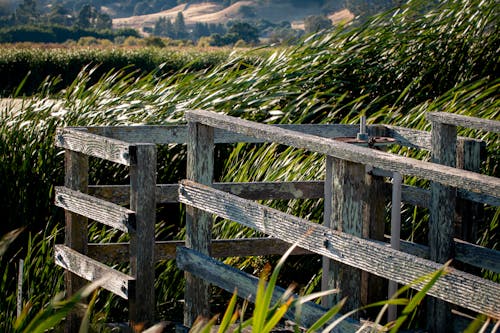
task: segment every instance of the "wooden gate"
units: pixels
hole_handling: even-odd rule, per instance
[[[500,132],[499,122],[439,113],[427,114],[433,126],[432,133],[391,126],[368,126],[368,135],[389,138],[396,144],[431,151],[433,164],[335,140],[339,137],[355,137],[359,127],[348,125],[309,125],[269,126],[205,111],[188,111],[185,115],[188,125],[174,126],[88,127],[59,129],[55,145],[65,149],[66,163],[65,186],[56,189],[55,203],[66,210],[66,244],[56,246],[56,263],[67,270],[66,287],[69,295],[82,285],[82,279],[91,281],[108,274],[112,276],[103,287],[129,301],[131,322],[154,322],[154,261],[175,258],[176,246],[185,245],[177,254],[178,265],[186,271],[185,324],[189,326],[198,315],[208,314],[209,282],[231,291],[235,281],[230,276],[244,276],[215,262],[207,257],[279,254],[299,239],[300,253],[317,253],[324,257],[323,288],[341,286],[341,293],[351,297],[350,309],[369,302],[369,284],[382,278],[405,284],[434,271],[450,258],[494,272],[500,273],[500,252],[470,244],[465,232],[462,240],[454,239],[455,201],[461,200],[459,214],[462,230],[471,230],[474,222],[469,214],[480,210],[482,204],[500,206],[500,179],[477,174],[482,143],[477,140],[456,137],[456,125]],[[236,183],[213,183],[213,145],[233,142],[272,142],[326,155],[326,179],[308,182]],[[500,319],[500,284],[452,268],[428,293],[436,298],[429,303],[431,330],[438,331],[449,326],[450,303]],[[394,173],[431,180],[430,190],[406,186],[402,188],[402,201],[430,209],[429,247],[402,241],[401,251],[390,248],[384,240],[380,207],[384,205],[384,195],[390,193],[391,184],[384,181]],[[186,205],[186,242],[159,242],[154,240],[155,204],[164,202],[179,202]],[[156,144],[188,144],[187,179],[177,184],[156,184]],[[280,212],[254,202],[260,199],[294,199],[299,198],[325,198],[325,221],[321,225]],[[130,170],[130,186],[88,186],[88,155],[129,166]],[[213,241],[211,236],[212,218],[214,214],[262,232],[270,238]],[[87,244],[87,218],[130,233],[130,244]],[[103,260],[130,263],[130,274],[119,272],[103,264]],[[215,278],[209,267],[218,267],[227,273]],[[311,321],[323,310],[311,305]],[[355,330],[355,322],[347,321],[341,330]],[[77,318],[69,318],[68,330],[77,326]],[[341,278],[349,274],[349,281]]]

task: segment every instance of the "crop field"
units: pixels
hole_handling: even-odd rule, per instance
[[[86,67],[93,72],[91,83],[107,73],[122,70],[137,77],[149,73],[154,73],[158,77],[186,71],[199,71],[209,69],[219,64],[227,59],[230,53],[230,49],[218,48],[205,48],[187,47],[183,48],[123,47],[66,47],[51,45],[43,45],[31,44],[18,46],[12,45],[1,47],[2,53],[0,57],[0,96],[7,97],[13,95],[32,95],[43,85],[46,79],[50,77],[52,93],[64,88],[71,84],[77,77],[81,70]]]
[[[431,11],[418,1],[360,23],[309,36],[297,45],[277,49],[241,50],[160,49],[78,50],[3,49],[0,58],[0,92],[2,97],[16,99],[14,104],[4,100],[0,105],[0,178],[2,223],[0,227],[0,289],[4,292],[0,302],[0,332],[24,332],[41,310],[49,308],[51,315],[68,304],[50,302],[63,290],[63,272],[53,263],[53,244],[63,242],[64,213],[53,205],[54,187],[63,183],[63,154],[53,146],[56,127],[104,125],[182,124],[184,110],[205,109],[265,123],[358,123],[360,116],[366,115],[368,124],[390,124],[424,130],[431,129],[423,114],[429,111],[440,111],[500,120],[499,30],[496,0],[455,0],[444,2]],[[217,149],[216,181],[308,180],[321,178],[325,171],[321,156],[274,145],[238,145]],[[183,275],[171,260],[157,264],[156,296],[158,319],[178,321],[182,311]],[[304,292],[319,289],[321,259],[289,258],[278,279],[280,286],[296,282]],[[104,291],[93,293],[88,319],[93,324],[126,321],[126,304]],[[158,183],[176,183],[185,173],[185,147],[178,145],[159,150]],[[158,207],[157,240],[183,239],[183,211],[173,204]],[[403,205],[402,238],[425,244],[428,216],[427,211]],[[500,177],[500,142],[498,135],[472,130],[460,130],[459,135],[483,139],[488,145],[481,173]],[[498,249],[499,238],[500,208],[485,207],[485,219],[478,229],[476,244]],[[126,184],[128,180],[125,170],[109,163],[91,160],[90,184]],[[270,206],[313,221],[321,221],[323,212],[322,201],[268,202]],[[226,262],[257,275],[277,258],[227,258]],[[213,227],[214,238],[250,237],[256,234],[250,230],[242,230],[229,221],[217,220]],[[89,229],[91,242],[125,241],[124,235],[92,223]],[[16,314],[16,294],[20,259],[24,261],[21,316]],[[416,310],[415,316],[401,327],[422,328],[421,312]],[[399,149],[392,152],[427,160],[428,154]],[[228,296],[214,291],[217,310],[225,307]],[[484,271],[483,276],[500,282],[498,274]],[[406,178],[405,183],[426,186],[416,179]],[[49,322],[55,327],[61,327],[60,319]],[[18,236],[8,233],[18,229]]]

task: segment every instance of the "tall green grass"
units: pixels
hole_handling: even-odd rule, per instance
[[[0,186],[5,192],[0,208],[2,219],[1,234],[23,226],[28,227],[1,263],[4,272],[2,289],[8,296],[0,299],[0,312],[7,316],[0,323],[0,331],[8,331],[14,321],[12,296],[15,292],[16,262],[27,255],[30,248],[44,248],[44,260],[27,268],[28,272],[39,270],[44,273],[29,275],[33,288],[33,313],[47,303],[49,298],[37,299],[35,293],[48,294],[61,289],[61,275],[49,258],[53,239],[61,236],[40,237],[30,245],[28,234],[50,235],[62,226],[62,212],[52,205],[53,187],[63,183],[63,156],[53,145],[54,130],[59,126],[170,124],[181,122],[184,110],[200,108],[267,123],[358,123],[360,115],[367,115],[369,123],[393,124],[419,129],[429,129],[424,117],[426,111],[445,111],[491,119],[500,119],[498,63],[498,16],[495,0],[458,0],[444,2],[430,11],[416,0],[356,27],[346,27],[312,36],[295,46],[269,50],[246,54],[233,54],[215,67],[198,71],[183,71],[160,76],[156,70],[142,76],[130,72],[128,68],[100,72],[92,65],[80,71],[76,79],[60,91],[58,78],[46,78],[32,98],[26,99],[20,113],[8,107],[0,117]],[[218,161],[217,180],[242,181],[317,179],[324,175],[322,156],[273,145],[235,145],[217,152],[225,161]],[[182,291],[182,276],[171,262],[158,263],[157,296],[160,315],[167,316],[176,308]],[[183,146],[162,148],[158,177],[160,183],[176,182],[184,176],[185,152]],[[91,183],[128,183],[126,170],[95,160],[91,160]],[[272,202],[277,208],[317,221],[322,219],[322,201]],[[483,167],[483,173],[498,176],[499,140],[491,134],[463,130],[459,134],[480,137],[488,143],[488,158]],[[408,208],[405,217],[405,237],[421,240],[426,230],[425,213]],[[495,248],[498,242],[498,209],[489,208],[487,221],[481,228],[481,243]],[[161,222],[157,233],[160,239],[182,238],[183,223],[165,213],[159,215]],[[254,234],[226,221],[216,221],[215,237],[248,236]],[[103,293],[95,308],[106,309],[99,316],[100,320],[106,320],[112,305],[124,305]],[[307,261],[311,272],[300,277],[314,285],[318,280],[319,258],[315,262]],[[90,237],[95,241],[120,238],[93,226]],[[238,262],[250,270],[260,271],[266,259]],[[49,291],[40,290],[39,286],[45,286]],[[411,155],[408,151],[394,152]],[[172,208],[162,207],[164,213]],[[283,283],[292,277],[284,276]]]
[[[0,96],[8,96],[20,85],[23,79],[28,78],[20,91],[23,95],[33,95],[47,77],[59,77],[60,81],[52,87],[56,91],[64,88],[72,83],[84,66],[95,66],[99,65],[91,83],[95,83],[99,77],[109,71],[121,69],[128,67],[128,72],[133,73],[139,76],[155,71],[159,75],[171,75],[180,71],[197,71],[213,67],[226,60],[230,52],[228,49],[206,49],[188,48],[184,49],[164,48],[117,48],[53,47],[9,47],[1,46],[0,65]]]

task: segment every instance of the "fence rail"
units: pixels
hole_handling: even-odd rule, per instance
[[[437,263],[412,256],[402,252],[387,247],[383,243],[352,236],[281,212],[214,189],[210,187],[184,180],[179,190],[179,197],[181,202],[224,218],[231,220],[279,239],[292,243],[297,242],[299,246],[310,251],[391,280],[404,284],[410,284],[420,277],[428,275],[442,266]],[[452,270],[434,285],[429,294],[452,303],[495,317],[499,317],[500,301],[500,285],[457,270]],[[420,289],[423,285],[416,285],[415,289]]]
[[[169,126],[85,127],[58,129],[55,145],[66,150],[66,186],[56,188],[55,204],[66,210],[66,245],[56,245],[56,263],[67,270],[66,286],[70,295],[84,282],[79,278],[91,281],[109,274],[114,278],[103,287],[129,300],[131,322],[152,322],[154,318],[154,265],[156,261],[176,258],[186,271],[185,324],[191,324],[198,314],[208,314],[208,282],[215,283],[226,289],[234,286],[223,278],[217,284],[214,277],[207,281],[189,265],[189,258],[240,256],[282,254],[290,244],[300,240],[294,255],[319,254],[332,266],[323,272],[326,288],[330,282],[329,269],[345,270],[362,283],[362,271],[405,284],[438,269],[445,258],[451,258],[495,272],[500,272],[500,252],[475,245],[464,239],[453,238],[453,224],[455,200],[463,200],[459,206],[470,207],[457,212],[462,229],[475,224],[468,215],[467,209],[481,210],[481,204],[500,206],[500,179],[476,173],[483,142],[456,136],[455,126],[469,126],[498,132],[498,123],[432,113],[428,115],[433,125],[433,132],[417,131],[400,127],[379,125],[367,127],[369,136],[391,137],[391,143],[431,151],[434,163],[412,159],[336,140],[345,137],[356,137],[358,125],[265,125],[196,109],[185,113],[189,125]],[[213,144],[234,142],[261,143],[275,143],[316,152],[326,156],[327,179],[311,181],[235,183],[213,183]],[[402,201],[431,209],[431,232],[443,234],[441,238],[431,238],[428,246],[401,241],[401,251],[390,248],[383,238],[383,207],[394,187],[383,178],[392,176],[392,171],[432,181],[430,190],[402,185]],[[428,293],[447,302],[500,319],[500,284],[452,268]],[[178,184],[156,184],[156,144],[186,144],[188,148],[187,179]],[[154,239],[155,207],[159,203],[181,203],[186,205],[186,240],[162,242]],[[325,198],[325,223],[321,225],[274,210],[252,201],[263,200],[321,199]],[[88,155],[130,166],[130,185],[88,185]],[[238,222],[268,235],[273,238],[211,240],[212,214]],[[87,218],[130,234],[130,243],[87,244]],[[130,275],[116,271],[101,262],[113,263],[130,262]],[[350,284],[342,292],[355,294],[365,287]],[[77,317],[69,317],[67,331],[74,329]],[[439,149],[450,143],[453,149],[442,156]],[[336,177],[354,177],[360,178],[355,182],[343,182]],[[180,245],[202,252],[200,257],[190,250],[177,250]],[[438,302],[430,306],[448,310],[447,305]],[[356,300],[366,302],[368,294],[363,295]],[[350,322],[346,326],[349,331],[357,327]],[[437,318],[436,332],[444,319]],[[376,191],[376,198],[370,198],[370,191]],[[341,189],[331,183],[344,184]]]

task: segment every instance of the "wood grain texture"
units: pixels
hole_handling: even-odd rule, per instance
[[[236,289],[238,295],[243,298],[255,303],[255,295],[259,279],[200,253],[184,247],[180,247],[177,251],[177,266],[181,269],[192,273],[229,292],[234,292]],[[311,302],[305,302],[301,308],[301,324],[306,327],[310,327],[314,323],[326,313],[326,309],[319,306]],[[353,320],[347,319],[340,322],[336,329],[332,332],[356,332],[360,325]],[[280,300],[285,291],[283,288],[276,286],[272,296],[272,305]],[[295,308],[293,307],[284,315],[286,319],[295,320]],[[331,321],[338,318],[337,314]],[[299,297],[296,295],[291,295],[295,298]]]
[[[429,233],[430,259],[440,263],[444,263],[453,257],[453,244],[456,189],[434,181],[431,185],[431,201],[430,210]],[[456,164],[456,127],[434,122],[432,124],[432,145],[433,143],[432,158],[432,162],[454,167]]]
[[[500,273],[500,251],[491,249],[474,244],[455,238],[454,241],[455,256],[454,260],[462,262],[481,269],[485,269],[495,273]],[[423,245],[401,240],[401,251],[423,258],[428,259],[430,258],[430,250],[428,246]],[[387,242],[391,238],[386,235]]]
[[[324,211],[330,215],[325,214],[325,219],[331,219],[323,223],[339,231],[359,237],[383,240],[384,236],[384,220],[385,205],[384,192],[385,186],[383,178],[367,173],[365,165],[334,158],[328,156],[326,171],[327,175],[326,179],[332,183],[325,183],[325,198],[330,196],[331,200],[325,200],[325,204],[331,207]],[[345,307],[349,309],[356,309],[384,298],[386,294],[381,294],[382,290],[387,289],[382,280],[352,267],[347,265],[330,262],[330,272],[334,277],[334,285],[328,286],[327,290],[338,287],[340,292],[332,303],[327,305],[330,307],[344,297],[348,297]],[[326,279],[332,280],[327,274]]]
[[[427,112],[426,115],[427,120],[438,123],[474,129],[500,133],[500,121],[461,115],[452,113],[442,112]]]
[[[470,242],[475,242],[479,237],[479,226],[485,225],[484,218],[484,206],[476,202],[464,199],[459,195],[457,199],[456,210],[455,236],[463,240]],[[482,159],[483,153],[485,153],[484,148],[479,142],[468,141],[466,142],[457,142],[457,149],[456,164],[457,168],[463,169],[479,173],[481,169]]]
[[[456,200],[456,188],[436,182],[432,182],[430,187],[431,193],[431,199],[428,236],[430,252],[430,259],[439,263],[444,263],[453,257],[454,253],[453,243],[455,210]],[[431,135],[432,151],[432,162],[453,167],[456,165],[456,147],[457,143],[456,139],[457,135],[456,127],[434,121],[432,121],[432,131]],[[428,329],[432,332],[451,332],[451,328],[449,324],[451,320],[451,306],[444,301],[436,298],[429,298],[427,301],[427,317]]]
[[[212,239],[212,256],[217,258],[230,257],[265,256],[270,255],[283,255],[290,246],[290,244],[274,238],[251,238],[247,239]],[[129,243],[88,243],[88,255],[94,259],[102,262],[115,263],[127,262],[129,255]],[[185,241],[155,241],[155,261],[170,260],[175,259],[176,253],[176,248],[180,246],[185,246]],[[298,255],[313,254],[313,253],[298,247],[290,255]]]
[[[55,205],[63,208],[68,211],[84,216],[96,221],[120,230],[124,232],[128,232],[136,227],[136,217],[133,211],[101,199],[64,187],[56,187],[55,196]]]
[[[455,256],[457,260],[479,268],[489,270],[495,273],[500,274],[500,251],[495,250],[483,247],[478,245],[472,244],[462,240],[458,239],[454,239]]]
[[[316,181],[269,182],[225,183],[213,183],[213,187],[239,196],[246,199],[255,200],[268,200],[315,199],[323,198],[324,181],[320,180]],[[128,205],[130,201],[130,189],[129,185],[89,185],[88,190],[89,194],[102,199],[121,205]],[[430,190],[408,185],[402,185],[402,201],[412,205],[426,208],[430,208]],[[158,184],[156,188],[156,197],[157,203],[178,203],[178,184]],[[500,206],[500,199],[492,196],[470,192],[463,190],[458,190],[457,194],[459,198],[494,206]],[[386,185],[385,196],[388,198],[391,192],[392,184],[388,182]],[[373,172],[374,175],[381,175],[381,173]]]
[[[88,156],[77,152],[65,150],[65,185],[67,188],[85,193],[88,187]],[[83,254],[87,254],[88,229],[88,218],[65,209],[65,245]],[[66,292],[69,297],[79,290],[85,285],[86,281],[69,271],[65,271],[65,286]],[[81,319],[75,311],[69,314],[65,324],[65,332],[72,332],[79,328]]]
[[[214,165],[214,132],[213,128],[199,123],[189,122],[188,127],[187,160],[187,167],[186,174],[188,179],[207,185],[211,185],[213,181]],[[212,223],[212,215],[195,207],[186,207],[186,246],[206,255],[211,255]],[[186,278],[184,312],[184,325],[190,327],[199,315],[208,319],[210,315],[209,302],[209,284],[202,279],[186,272],[184,277]]]
[[[65,128],[57,130],[55,137],[55,146],[74,151],[124,165],[130,165],[130,144],[126,142],[97,135],[90,133],[81,129]]]
[[[132,143],[176,144],[184,144],[188,142],[187,134],[188,130],[186,125],[169,125],[165,126],[118,126],[86,127],[85,129],[94,134]],[[344,137],[355,137],[359,129],[358,125],[330,124],[280,124],[271,126],[329,138]],[[270,142],[251,136],[242,135],[242,134],[221,129],[214,130],[214,143],[257,143]],[[385,131],[384,126],[380,125],[367,126],[369,135],[380,135]]]
[[[73,129],[85,130],[93,134],[102,136],[131,143],[177,144],[183,144],[187,143],[187,125],[169,125],[149,126],[123,126],[73,127]],[[379,136],[390,137],[396,139],[396,144],[413,148],[431,150],[431,136],[430,132],[389,125],[367,125],[367,131],[370,136]],[[328,138],[349,137],[355,137],[359,131],[359,125],[329,124],[278,124],[270,126]],[[254,143],[273,142],[221,129],[214,129],[214,142],[218,144],[225,143]],[[458,137],[458,141],[481,141],[476,139]]]
[[[305,249],[402,284],[408,284],[418,278],[431,273],[440,268],[440,264],[385,247],[385,243],[363,239],[332,230],[325,227],[275,210],[215,189],[188,181],[183,181],[179,189],[181,202],[234,221],[274,237],[289,242],[297,243]],[[500,284],[477,277],[451,268],[448,273],[437,282],[428,294],[475,311],[489,315],[495,318],[500,318]],[[419,290],[423,285],[416,285],[412,287]]]
[[[70,248],[63,245],[55,245],[55,263],[67,270],[83,278],[88,281],[94,281],[104,277],[108,278],[103,282],[102,287],[125,299],[128,299],[129,282],[133,280],[133,277],[113,269]]]
[[[195,111],[186,111],[185,116],[188,121],[198,121],[206,125],[224,129],[294,147],[306,149],[353,162],[367,164],[389,171],[397,171],[404,175],[416,176],[433,181],[439,182],[445,185],[458,187],[478,193],[482,193],[500,197],[500,179],[450,167],[408,158],[341,142],[335,140],[278,128],[211,112],[197,110]]]
[[[323,181],[294,181],[290,182],[248,182],[242,183],[238,182],[230,183],[214,183],[213,187],[231,193],[250,200],[267,200],[316,199],[323,198]],[[117,204],[124,205],[129,204],[129,193],[130,189],[129,185],[89,185],[89,194],[93,195],[97,197]],[[156,187],[156,197],[157,203],[174,203],[178,202],[178,184],[158,184]]]
[[[332,183],[328,184],[325,182],[325,198],[332,198],[324,203],[329,206],[325,211],[330,213],[324,217],[330,220],[323,223],[329,226],[333,229],[359,237],[363,237],[364,221],[365,213],[368,213],[364,204],[366,188],[364,183],[365,173],[365,167],[364,165],[342,160],[328,156],[326,171],[329,175],[325,178]],[[362,307],[362,272],[358,269],[326,258],[323,260],[330,260],[329,271],[324,278],[328,279],[334,285],[328,285],[325,290],[339,288],[339,293],[327,303],[327,307],[331,307],[345,297],[348,297],[346,302],[345,309],[350,310]],[[359,319],[359,313],[355,316]]]
[[[135,212],[136,224],[136,228],[130,232],[130,266],[131,274],[135,279],[133,292],[133,296],[129,298],[129,315],[131,322],[151,324],[154,323],[155,305],[156,307],[154,284],[155,280],[154,259],[155,230],[156,214],[156,169],[157,157],[156,146],[153,144],[136,144],[134,152],[135,156],[132,156],[133,163],[130,168],[130,208]]]
[[[274,238],[250,238],[248,239],[212,239],[212,257],[219,258],[236,256],[241,257],[252,256],[283,255],[291,244]],[[454,239],[456,252],[455,260],[463,262],[482,269],[486,269],[496,273],[500,273],[500,251],[487,248],[466,242],[458,239]],[[88,243],[88,256],[101,262],[114,263],[122,263],[129,260],[129,243]],[[169,260],[175,259],[176,247],[185,245],[185,241],[155,241],[155,261]],[[423,258],[429,259],[429,247],[423,245],[401,240],[401,251]],[[306,255],[315,253],[302,248],[298,247],[290,255]],[[385,235],[386,241],[390,238]],[[389,247],[390,243],[385,245]]]

